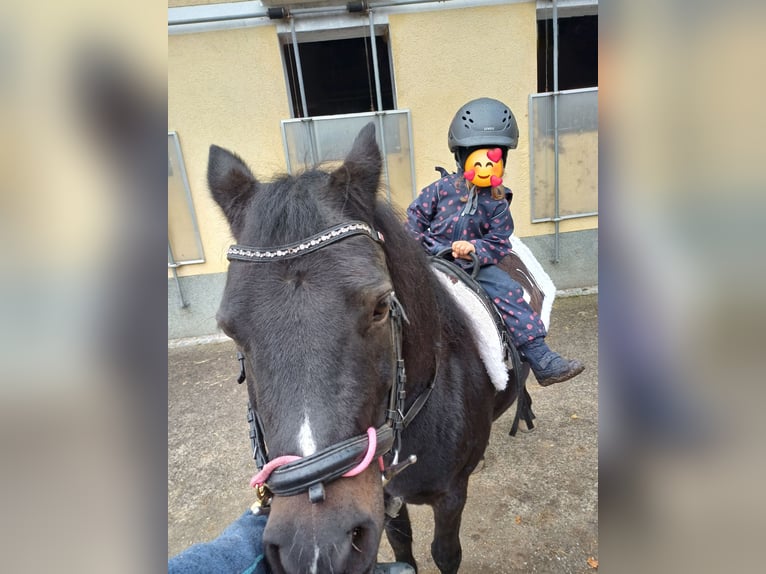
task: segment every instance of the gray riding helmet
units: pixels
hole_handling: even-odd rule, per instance
[[[514,150],[518,145],[519,132],[516,120],[509,107],[497,100],[485,97],[470,101],[462,106],[455,115],[450,125],[448,135],[448,144],[450,151],[454,153],[459,148],[480,147],[487,146],[506,147]]]

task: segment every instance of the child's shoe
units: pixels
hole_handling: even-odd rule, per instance
[[[568,380],[578,375],[584,370],[585,366],[579,360],[568,360],[548,348],[542,336],[519,347],[524,357],[528,362],[540,386],[547,386]]]

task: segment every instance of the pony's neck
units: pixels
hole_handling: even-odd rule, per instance
[[[426,386],[435,375],[442,346],[443,331],[442,320],[437,294],[440,288],[432,274],[427,257],[420,245],[406,233],[401,221],[394,212],[387,208],[381,213],[376,213],[375,227],[384,234],[386,256],[390,275],[398,298],[402,304],[409,320],[403,324],[403,355],[407,372],[408,386],[413,392]]]

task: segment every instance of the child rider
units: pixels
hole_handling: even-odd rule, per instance
[[[501,184],[508,149],[516,149],[519,135],[516,121],[510,109],[500,101],[488,98],[481,98],[468,102],[458,110],[449,127],[448,145],[457,162],[458,172],[446,175],[425,188],[407,210],[407,229],[432,255],[450,246],[457,264],[468,266],[473,251],[481,265],[477,279],[499,309],[512,340],[524,360],[528,362],[539,384],[545,386],[571,379],[584,370],[584,366],[579,360],[568,360],[551,350],[545,342],[546,331],[540,317],[524,299],[521,286],[496,265],[511,249],[509,238],[514,228],[509,206],[512,193]]]

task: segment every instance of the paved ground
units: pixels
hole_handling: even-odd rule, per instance
[[[463,561],[461,573],[577,573],[594,572],[588,558],[598,559],[598,525],[597,521],[598,321],[597,295],[556,299],[548,343],[561,354],[583,360],[588,368],[576,380],[546,389],[528,381],[537,417],[535,431],[508,437],[513,413],[507,413],[495,423],[483,470],[472,477],[462,528]],[[168,556],[174,555],[188,545],[213,538],[255,500],[247,484],[255,468],[250,456],[245,415],[246,395],[244,386],[236,385],[238,370],[233,343],[216,343],[168,350]],[[411,507],[416,554],[421,574],[438,574],[429,553],[432,515],[429,507]],[[381,561],[394,559],[386,542],[381,545]]]

